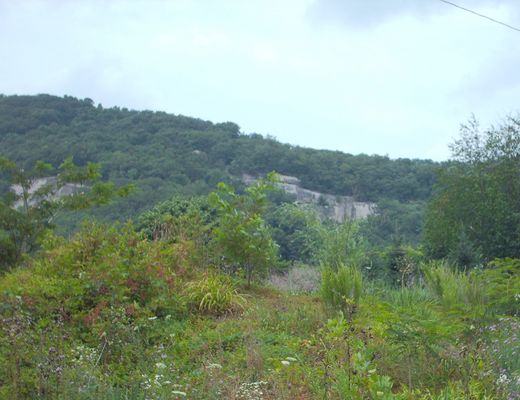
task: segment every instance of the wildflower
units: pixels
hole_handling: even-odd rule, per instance
[[[288,366],[290,365],[290,361],[284,360],[281,361],[281,362],[284,366]]]
[[[208,369],[222,369],[222,366],[220,364],[216,363],[212,363],[207,366]]]
[[[298,361],[296,358],[292,357],[286,357],[286,360],[291,362],[295,362]]]
[[[497,380],[497,384],[506,384],[510,382],[510,381],[506,374],[501,374]]]
[[[159,370],[160,369],[166,368],[166,365],[164,363],[160,362],[158,362],[157,364],[156,362],[156,366]]]
[[[174,390],[173,389],[172,394],[178,395],[184,397],[186,396],[186,392],[178,391],[179,390]]]
[[[154,317],[149,317],[148,320],[152,321],[157,319],[157,316],[152,316]]]

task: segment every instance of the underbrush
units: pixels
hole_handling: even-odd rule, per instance
[[[149,241],[134,232],[131,226],[113,227],[90,225],[68,241],[49,236],[42,252],[27,266],[0,277],[0,399],[185,399],[276,399],[517,400],[520,387],[518,297],[518,261],[501,260],[485,269],[468,274],[453,271],[446,265],[425,265],[424,284],[396,288],[369,283],[355,267],[324,268],[320,292],[307,294],[295,290],[283,291],[256,284],[247,289],[240,280],[214,269],[202,271],[189,254],[190,242]]]

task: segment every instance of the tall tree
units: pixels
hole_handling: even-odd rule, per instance
[[[250,285],[254,274],[262,274],[277,259],[277,247],[263,218],[267,207],[267,193],[273,190],[277,175],[271,172],[266,179],[261,179],[254,185],[247,188],[244,195],[237,194],[231,186],[222,183],[218,184],[218,191],[211,194],[209,198],[211,204],[217,209],[218,215],[215,231],[217,241],[224,253],[230,261],[238,263],[245,273],[248,286]]]
[[[59,166],[58,171],[53,171],[52,165],[41,161],[36,162],[33,168],[28,170],[17,166],[13,161],[0,157],[0,172],[7,175],[12,186],[5,198],[0,200],[0,253],[1,257],[0,266],[13,265],[20,261],[22,254],[34,249],[38,238],[45,230],[53,227],[54,218],[60,210],[76,210],[109,203],[116,196],[126,196],[133,187],[129,186],[118,188],[112,183],[100,181],[100,164],[89,163],[84,167],[77,166],[70,157]]]
[[[481,131],[477,122],[473,119],[466,125],[462,125],[460,138],[451,145],[454,162],[440,172],[437,189],[437,193],[428,208],[425,231],[425,242],[427,250],[431,256],[438,258],[457,254],[461,247],[474,249],[486,259],[498,257],[520,257],[520,118],[508,117],[501,125]]]

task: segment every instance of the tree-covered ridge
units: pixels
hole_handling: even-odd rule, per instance
[[[193,197],[177,196],[152,207],[126,224],[89,222],[68,239],[51,232],[54,213],[71,205],[73,210],[107,202],[116,189],[112,182],[99,182],[99,163],[77,167],[69,157],[57,171],[57,184],[78,183],[83,191],[68,198],[52,196],[58,188],[51,184],[32,192],[31,181],[48,173],[52,165],[39,161],[30,170],[0,157],[0,166],[11,184],[16,183],[23,189],[0,200],[0,259],[20,249],[0,274],[0,399],[158,399],[163,400],[194,399],[469,400],[520,400],[520,263],[518,247],[520,168],[520,123],[509,117],[501,126],[481,132],[474,124],[462,129],[461,138],[452,145],[454,162],[443,168],[426,212],[423,244],[414,243],[415,233],[421,230],[424,210],[420,200],[404,203],[391,199],[379,200],[377,213],[362,221],[320,219],[314,208],[281,200],[275,172],[240,191],[222,181],[210,195]],[[10,206],[21,199],[24,206],[17,210]]]
[[[177,193],[193,195],[207,193],[220,181],[228,181],[245,173],[257,175],[275,170],[283,174],[297,176],[303,187],[326,193],[355,196],[359,201],[377,201],[385,197],[403,202],[428,199],[435,179],[434,170],[438,164],[428,160],[390,159],[385,156],[353,155],[336,151],[316,150],[280,143],[274,139],[256,134],[243,134],[238,126],[232,122],[216,123],[163,112],[137,111],[117,107],[106,109],[89,99],[82,100],[67,96],[63,98],[49,95],[31,96],[0,96],[0,153],[22,165],[32,165],[38,160],[45,160],[57,166],[67,157],[71,155],[80,166],[90,162],[100,162],[103,166],[103,177],[121,184],[132,181],[139,188],[135,194],[117,205],[119,212],[128,215]]]

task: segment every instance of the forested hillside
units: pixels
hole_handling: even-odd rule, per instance
[[[519,321],[520,281],[520,118],[508,117],[501,125],[482,131],[474,121],[461,129],[461,137],[452,144],[452,161],[442,166],[429,161],[401,160],[293,147],[259,135],[244,135],[234,123],[217,124],[169,114],[97,108],[91,100],[45,96],[0,98],[1,168],[4,195],[0,199],[0,399],[145,400],[212,399],[251,400],[306,399],[357,400],[520,400]],[[362,220],[325,220],[313,206],[298,204],[280,192],[280,176],[270,170],[297,176],[308,189],[377,202],[377,212]],[[91,219],[67,238],[52,231],[78,220],[89,210],[124,223]],[[240,176],[244,173],[261,176],[245,188]],[[50,175],[55,177],[33,191],[34,183]],[[56,195],[69,184],[70,192]]]
[[[437,164],[429,160],[390,159],[384,156],[347,154],[337,151],[314,150],[280,143],[274,139],[256,134],[245,134],[233,122],[217,123],[163,112],[137,111],[117,107],[106,109],[89,99],[82,100],[67,96],[63,98],[49,95],[32,96],[0,96],[0,154],[28,168],[38,160],[43,160],[57,167],[70,155],[79,166],[90,162],[102,163],[103,178],[122,184],[132,182],[138,188],[133,194],[102,211],[102,216],[112,215],[124,219],[176,194],[195,195],[208,193],[219,181],[238,182],[242,174],[260,175],[274,170],[280,173],[299,177],[303,187],[325,193],[354,196],[358,201],[376,201],[391,199],[403,203],[427,200],[431,195]],[[344,133],[354,136],[356,132]]]

